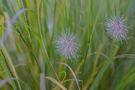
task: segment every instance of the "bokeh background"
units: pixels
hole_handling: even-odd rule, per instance
[[[14,17],[16,17],[17,12],[25,8],[27,10],[20,14],[15,21],[14,25],[10,28],[11,30],[6,41],[1,45],[0,50],[0,89],[3,90],[135,90],[135,36],[135,0],[0,0],[0,38],[4,37],[4,33],[8,27],[5,20],[6,18],[4,14],[5,12],[9,17],[9,22]],[[79,46],[78,58],[66,59],[57,52],[55,44],[55,40],[67,31],[71,31],[70,32],[77,37],[77,41]],[[109,37],[107,33],[105,24],[108,19],[117,16],[124,17],[129,27],[129,32],[127,42],[123,41],[115,41]]]

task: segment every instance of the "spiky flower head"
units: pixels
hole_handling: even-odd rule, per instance
[[[106,26],[108,35],[113,39],[117,40],[118,41],[126,40],[125,41],[127,40],[128,32],[128,26],[124,18],[119,16],[116,16],[112,18],[108,20],[107,19]]]
[[[59,37],[56,41],[56,47],[59,54],[63,56],[67,59],[76,58],[77,56],[78,50],[78,46],[77,41],[75,36],[69,32],[66,32],[63,36]]]

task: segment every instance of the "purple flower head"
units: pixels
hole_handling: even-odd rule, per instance
[[[60,55],[64,56],[66,59],[75,58],[77,57],[78,49],[78,45],[76,39],[76,37],[72,34],[68,32],[69,33],[66,33],[62,36],[57,39],[56,41],[56,45],[57,51],[58,51]]]
[[[129,28],[124,18],[119,16],[116,16],[112,18],[107,21],[106,24],[107,32],[108,34],[111,38],[116,40],[119,41],[125,40],[126,42],[128,35],[128,28]]]

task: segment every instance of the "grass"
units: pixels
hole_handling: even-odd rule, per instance
[[[135,33],[134,28],[135,30],[135,15],[134,17],[135,9],[135,0],[0,0],[0,37],[2,41],[5,36],[5,32],[8,27],[4,13],[7,13],[11,21],[16,16],[17,12],[25,8],[27,10],[21,13],[16,17],[15,22],[11,28],[8,37],[5,41],[0,43],[0,89],[3,90],[134,90],[135,88],[135,45],[135,41],[134,37]],[[125,18],[129,27],[129,33],[128,38],[126,43],[123,41],[116,41],[108,36],[105,24],[106,20],[113,17],[118,15]],[[70,31],[74,35],[76,36],[79,48],[78,57],[76,58],[71,58],[67,59],[63,56],[59,54],[56,48],[55,43],[58,37],[64,35],[66,31]]]

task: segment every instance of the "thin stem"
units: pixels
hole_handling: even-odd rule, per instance
[[[11,70],[11,71],[16,79],[18,86],[19,90],[23,90],[21,88],[20,82],[19,84],[19,79],[14,66],[10,57],[4,45],[1,43],[1,48],[3,52],[6,57],[7,62],[9,67]]]

